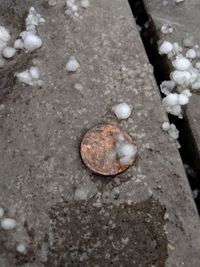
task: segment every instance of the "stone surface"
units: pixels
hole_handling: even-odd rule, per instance
[[[39,27],[39,34],[43,41],[43,48],[32,54],[20,53],[1,70],[1,98],[0,123],[1,127],[0,144],[0,185],[1,189],[0,204],[5,210],[5,216],[15,218],[19,226],[15,231],[7,232],[0,230],[1,241],[0,246],[0,266],[9,267],[21,266],[32,267],[53,266],[57,267],[76,266],[117,266],[153,267],[174,266],[195,267],[200,266],[200,248],[199,219],[176,145],[161,129],[162,122],[166,120],[159,93],[132,15],[127,1],[115,0],[92,1],[89,9],[79,9],[79,18],[65,17],[64,12],[64,1],[60,0],[53,8],[45,2],[33,1],[18,1],[13,7],[13,1],[1,1],[0,17],[2,24],[9,28],[14,37],[25,27],[21,21],[32,3],[46,20],[46,24]],[[139,151],[137,163],[119,176],[113,177],[99,177],[89,172],[80,160],[79,149],[81,138],[88,128],[103,122],[118,123],[136,139]],[[45,85],[41,88],[25,86],[13,79],[14,72],[23,70],[31,66],[33,61],[40,70]],[[132,116],[126,121],[117,121],[111,110],[112,106],[121,100],[133,105]],[[70,55],[75,55],[81,66],[75,74],[69,74],[64,67]],[[16,245],[20,243],[27,243],[27,255],[16,254]]]

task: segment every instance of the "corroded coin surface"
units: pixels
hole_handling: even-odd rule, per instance
[[[84,136],[81,143],[81,155],[82,159],[85,164],[91,171],[101,175],[108,176],[113,176],[118,174],[126,170],[129,166],[133,164],[135,160],[135,155],[131,160],[129,164],[125,165],[121,164],[115,154],[116,146],[119,138],[124,140],[128,144],[135,144],[131,136],[117,125],[111,124],[102,124],[94,127],[87,132]]]

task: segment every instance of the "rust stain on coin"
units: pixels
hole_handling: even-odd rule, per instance
[[[113,176],[118,174],[124,171],[129,168],[129,166],[133,164],[135,160],[135,157],[132,158],[129,165],[122,165],[117,158],[112,156],[115,150],[116,150],[117,136],[123,137],[126,143],[131,144],[135,144],[131,136],[125,131],[118,126],[113,124],[101,124],[94,127],[87,132],[82,139],[81,146],[80,150],[82,159],[86,166],[92,171],[98,174],[106,176]]]

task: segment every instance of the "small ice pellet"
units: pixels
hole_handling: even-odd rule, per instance
[[[133,157],[135,157],[135,156],[137,152],[137,147],[134,145],[133,144],[121,143],[117,148],[117,155],[119,159],[119,162],[124,165],[128,165],[131,164]]]
[[[90,6],[89,0],[81,0],[81,6],[86,9],[87,8]]]
[[[192,95],[189,89],[184,89],[186,90],[183,90],[181,94],[185,94],[186,96],[191,97]]]
[[[191,89],[195,90],[199,90],[200,88],[200,78],[198,79],[193,83],[192,82]]]
[[[170,106],[174,106],[178,104],[178,94],[176,93],[171,93],[167,95],[163,100],[165,104]]]
[[[196,53],[195,49],[189,49],[186,53],[186,57],[190,59],[195,59],[197,57],[197,53]]]
[[[189,97],[184,94],[180,93],[182,94],[179,94],[178,99],[178,103],[181,105],[186,105],[189,101]]]
[[[6,58],[8,59],[13,57],[16,53],[16,49],[12,47],[5,47],[2,52],[2,55]]]
[[[163,132],[164,131],[168,131],[170,128],[170,123],[168,122],[164,122],[162,125]]]
[[[193,36],[189,36],[183,39],[183,46],[187,48],[190,48],[194,46],[194,37]]]
[[[42,41],[39,36],[36,35],[32,33],[28,32],[26,34],[22,35],[22,38],[24,43],[24,47],[27,51],[31,52],[41,47],[42,45]]]
[[[173,48],[173,44],[167,41],[165,41],[160,45],[159,49],[159,53],[162,55],[166,54],[166,55],[170,53],[171,51],[172,53]]]
[[[168,24],[164,24],[163,26],[162,24],[161,31],[163,34],[169,34],[173,33],[174,30],[172,26]]]
[[[74,56],[71,56],[68,61],[66,65],[66,68],[68,72],[75,72],[80,68],[80,64],[79,63]]]
[[[30,70],[31,77],[34,79],[39,79],[40,77],[40,72],[38,68],[36,67],[31,67]]]
[[[16,73],[15,75],[18,79],[20,82],[30,85],[33,85],[32,77],[29,70],[26,70],[20,73]]]
[[[17,39],[16,41],[15,39],[14,45],[13,45],[15,49],[23,49],[24,46],[22,40],[21,39]]]
[[[15,220],[10,218],[6,218],[2,220],[1,223],[1,227],[5,230],[11,230],[15,229],[17,224]]]
[[[176,4],[177,3],[181,3],[185,1],[186,0],[174,0]]]
[[[179,85],[188,84],[190,83],[191,76],[190,72],[186,71],[182,71],[177,70],[173,71],[170,75],[172,80]]]
[[[192,65],[190,61],[186,58],[182,56],[178,56],[172,63],[175,69],[182,71],[188,70],[191,66]]]
[[[11,38],[9,31],[4,27],[2,26],[0,26],[0,40],[4,42],[5,44],[9,42]]]
[[[27,248],[26,250],[26,245],[23,243],[21,243],[17,245],[16,250],[18,252],[22,254],[26,254]]]
[[[118,119],[126,119],[130,117],[131,113],[131,111],[132,111],[130,106],[126,103],[125,102],[121,103],[117,105],[115,105],[112,109],[112,110]]]
[[[170,137],[171,137],[176,140],[177,139],[179,138],[179,132],[174,124],[171,124],[170,126],[169,133]]]
[[[4,210],[1,206],[0,208],[0,217],[1,219],[4,215]]]

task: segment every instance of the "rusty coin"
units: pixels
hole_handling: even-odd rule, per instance
[[[119,138],[123,139],[126,144],[135,144],[131,136],[117,125],[111,124],[102,124],[94,127],[87,132],[84,136],[81,143],[81,156],[83,161],[88,168],[92,171],[98,174],[106,176],[113,176],[118,174],[124,171],[131,165],[132,165],[135,160],[135,156],[131,159],[128,165],[121,164],[115,155],[116,147]]]

